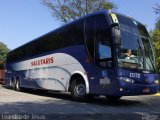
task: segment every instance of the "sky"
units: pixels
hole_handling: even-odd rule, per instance
[[[0,0],[0,42],[1,42],[5,43],[8,47],[11,50],[28,42],[61,26],[63,24],[51,16],[51,11],[41,3],[41,0]],[[144,24],[147,24],[148,28],[148,30],[154,29],[154,25],[157,17],[153,11],[153,8],[157,3],[160,4],[159,0],[109,0],[113,2],[118,6],[117,12],[130,16],[136,19]]]

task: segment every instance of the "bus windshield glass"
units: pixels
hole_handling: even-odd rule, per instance
[[[151,44],[149,37],[149,35],[145,27],[145,26],[134,20],[120,15],[117,15],[120,26],[121,37],[121,41],[118,48],[118,63],[119,67],[129,68],[138,69],[145,71],[149,71],[154,72],[155,70],[155,65],[154,67],[155,62],[154,58],[155,58],[153,50],[153,46]]]

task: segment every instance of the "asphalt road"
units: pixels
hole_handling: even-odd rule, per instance
[[[122,120],[126,119],[135,120],[160,120],[160,96],[156,96],[152,95],[148,96],[138,96],[122,97],[121,101],[115,102],[110,102],[106,99],[102,97],[100,98],[96,98],[92,100],[89,101],[91,102],[79,102],[73,101],[73,100],[69,94],[65,93],[42,92],[39,91],[27,90],[24,92],[18,92],[8,89],[4,87],[0,86],[0,119],[6,120],[9,119],[20,119],[22,118],[26,120],[31,119],[39,120],[58,119],[81,120],[89,120],[96,119],[101,120],[105,119],[106,120],[115,119]]]

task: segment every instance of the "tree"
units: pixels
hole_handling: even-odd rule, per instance
[[[155,26],[157,30],[160,30],[160,16],[158,19],[157,17],[157,21],[155,25]]]
[[[3,42],[0,42],[0,69],[3,69],[4,67],[4,62],[6,58],[8,52],[10,51],[7,47]]]
[[[157,20],[155,24],[155,28],[151,33],[151,38],[153,42],[155,47],[156,55],[157,66],[159,74],[160,74],[160,5],[158,4],[155,5],[157,6],[153,8],[155,13],[159,16],[158,17]]]
[[[159,73],[160,73],[160,30],[155,29],[155,31],[154,29],[151,33],[151,38],[155,47],[156,57],[157,68]]]
[[[42,4],[49,8],[51,11],[53,16],[57,18],[59,20],[64,23],[67,23],[76,19],[82,16],[86,15],[95,11],[106,9],[114,10],[117,9],[116,5],[113,3],[107,0],[42,0]]]
[[[158,4],[155,5],[157,6],[153,8],[155,13],[158,15],[160,15],[160,5]]]
[[[159,17],[158,17],[156,22],[155,24],[155,28],[152,32],[151,30],[151,38],[155,47],[156,56],[156,60],[158,72],[160,74],[160,7],[157,3],[157,7],[155,8],[154,9],[156,14],[159,15]]]
[[[160,5],[158,4],[155,5],[157,6],[153,8],[155,13],[159,16],[158,17],[155,25],[155,29],[159,29],[160,31]]]

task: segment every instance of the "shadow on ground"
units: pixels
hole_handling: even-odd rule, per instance
[[[159,107],[157,107],[157,105],[148,104],[139,100],[131,100],[123,99],[123,98],[120,100],[115,102],[111,102],[104,98],[95,98],[87,102],[77,102],[73,100],[69,94],[64,93],[50,92],[34,90],[25,89],[24,93],[31,94],[36,96],[49,97],[49,99],[40,100],[27,102],[13,102],[2,104],[0,104],[0,113],[7,114],[23,114],[46,115],[47,119],[52,118],[61,119],[66,118],[71,120],[77,118],[75,119],[81,120],[87,117],[92,120],[92,118],[98,118],[103,120],[102,118],[106,119],[117,118],[121,118],[125,119],[126,118],[131,117],[130,120],[132,120],[133,117],[134,119],[134,114],[139,115],[135,118],[141,118],[142,116],[138,116],[141,114],[136,114],[139,113],[150,113],[151,110],[154,113],[159,112]],[[80,117],[77,116],[82,116]]]
[[[75,102],[80,103],[85,103],[99,105],[106,106],[104,105],[109,106],[132,106],[142,104],[140,105],[144,104],[140,101],[136,100],[131,100],[123,99],[123,96],[120,100],[116,101],[110,101],[108,100],[104,97],[96,97],[89,99],[86,101],[75,101],[71,96],[69,93],[57,92],[50,91],[38,90],[27,89],[23,89],[23,92],[26,93],[32,94],[35,95],[48,97],[53,98],[64,100]]]
[[[120,100],[116,101],[110,101],[108,100],[104,97],[95,97],[86,101],[75,101],[71,96],[69,93],[57,92],[49,91],[39,90],[27,89],[23,89],[23,91],[21,92],[26,93],[39,96],[46,97],[54,98],[63,100],[72,101],[70,102],[85,103],[98,105],[107,106],[128,106],[143,105],[143,102],[142,102],[138,100],[133,100],[123,99],[123,96]],[[10,89],[10,88],[5,87],[7,86],[2,86],[5,88]]]

